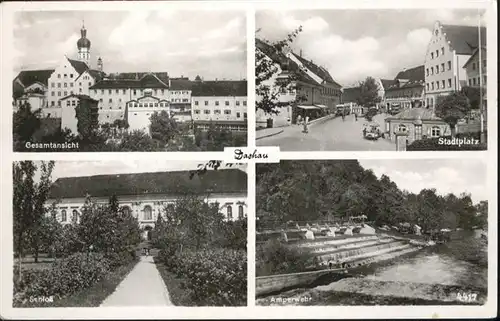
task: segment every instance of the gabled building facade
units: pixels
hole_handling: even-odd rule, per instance
[[[480,32],[478,26],[445,25],[437,21],[434,26],[433,30],[433,34],[428,46],[425,61],[425,105],[434,108],[439,96],[447,95],[453,92],[461,90],[462,87],[466,85],[467,80],[466,71],[463,67],[464,65],[478,47],[480,42],[486,46],[486,28],[482,27]],[[479,33],[481,33],[481,42],[479,39]]]
[[[389,113],[394,114],[404,109],[424,107],[425,105],[425,92],[424,88],[425,78],[425,66],[421,65],[410,69],[405,69],[398,73],[393,81],[388,86],[385,90],[384,106]]]
[[[295,122],[298,115],[312,117],[318,117],[323,115],[335,113],[336,105],[340,103],[342,89],[341,85],[336,82],[327,70],[302,56],[302,53],[286,52],[276,52],[274,48],[266,42],[256,38],[256,45],[257,55],[273,64],[276,71],[264,85],[270,86],[271,90],[275,90],[279,91],[278,109],[276,114],[267,114],[261,110],[256,111],[256,122],[257,127],[265,127],[269,125],[275,127],[288,126]],[[290,82],[288,88],[281,88],[280,83],[282,81]],[[262,99],[257,96],[256,99]]]

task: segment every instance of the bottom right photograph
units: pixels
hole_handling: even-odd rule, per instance
[[[385,305],[484,305],[488,294],[488,209],[487,162],[480,159],[362,159],[358,160],[287,160],[274,164],[256,164],[256,304],[263,306],[289,305],[294,306]]]

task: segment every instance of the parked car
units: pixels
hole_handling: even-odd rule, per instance
[[[363,136],[365,139],[372,140],[379,140],[377,139],[381,137],[380,125],[377,123],[365,123],[363,126]]]

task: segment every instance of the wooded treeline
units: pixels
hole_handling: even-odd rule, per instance
[[[474,205],[470,195],[464,193],[457,195],[451,194],[439,195],[435,189],[423,189],[417,194],[402,190],[387,176],[383,175],[379,178],[370,170],[364,169],[357,160],[321,160],[319,161],[283,161],[279,164],[258,164],[256,171],[256,199],[257,227],[279,227],[290,221],[300,222],[333,221],[346,220],[351,216],[367,215],[367,221],[374,222],[378,227],[385,224],[392,225],[405,222],[420,225],[424,231],[445,228],[459,228],[470,229],[476,226],[487,228],[487,200]]]

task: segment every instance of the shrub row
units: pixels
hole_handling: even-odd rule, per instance
[[[130,251],[104,255],[99,253],[76,253],[63,259],[55,261],[50,268],[41,270],[29,270],[23,271],[21,281],[14,280],[14,304],[23,304],[32,297],[48,297],[61,298],[81,290],[87,288],[103,279],[108,273],[120,266],[128,263],[136,258]],[[18,270],[16,266],[14,270],[14,277],[17,277]]]
[[[212,249],[210,250],[188,251],[172,256],[166,250],[162,250],[157,259],[161,263],[165,265],[168,270],[184,281],[184,286],[190,293],[190,297],[197,305],[206,306],[239,306],[246,305],[247,295],[247,252],[242,250],[218,249]]]
[[[459,132],[454,139],[450,136],[436,138],[432,138],[417,140],[407,146],[407,151],[429,151],[452,150],[464,151],[471,150],[486,150],[488,146],[484,143],[475,144],[479,139],[480,133],[465,133],[461,134]],[[463,139],[473,141],[473,143],[464,144],[458,145],[458,139]],[[453,144],[448,144],[447,142],[451,142]]]

